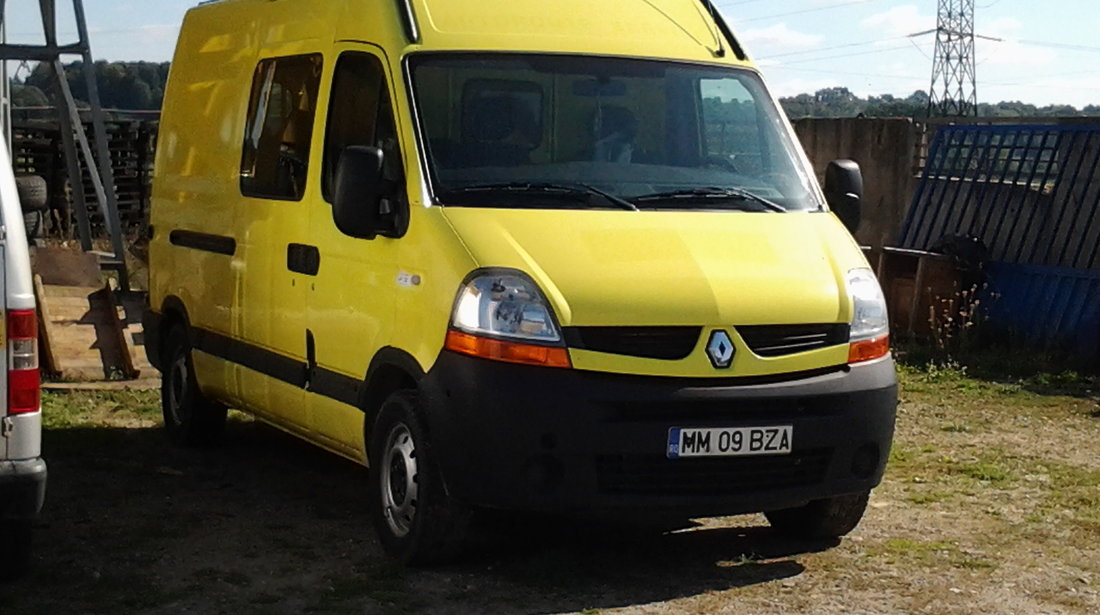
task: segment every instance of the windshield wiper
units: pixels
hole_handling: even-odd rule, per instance
[[[447,190],[444,194],[448,195],[461,194],[470,194],[486,192],[499,193],[535,193],[559,196],[589,197],[593,195],[598,196],[617,206],[633,211],[638,211],[638,207],[629,201],[602,190],[586,184],[580,183],[572,185],[541,182],[507,182],[466,186]]]
[[[631,199],[635,204],[653,201],[674,200],[692,200],[731,199],[751,202],[761,206],[767,211],[776,212],[787,212],[786,208],[770,200],[744,189],[732,187],[698,187],[695,188],[642,195]]]

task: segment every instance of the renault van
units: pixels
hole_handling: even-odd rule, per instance
[[[150,290],[145,344],[162,375],[166,432],[180,444],[207,444],[222,430],[227,407],[243,409],[296,436],[369,467],[370,511],[384,547],[404,562],[427,562],[454,554],[473,512],[482,509],[699,517],[764,511],[777,531],[804,536],[839,536],[855,528],[884,469],[894,425],[897,387],[880,287],[839,214],[852,226],[859,219],[859,167],[846,160],[831,165],[823,192],[775,99],[712,4],[698,0],[479,0],[227,0],[205,3],[186,14],[171,72],[160,129],[151,213]]]
[[[38,331],[28,246],[24,225],[24,217],[7,147],[0,144],[0,301],[0,354],[6,376],[0,379],[0,581],[20,576],[26,572],[30,563],[32,526],[42,507],[46,490],[47,468],[41,452],[42,417],[40,403],[40,381],[37,343]]]

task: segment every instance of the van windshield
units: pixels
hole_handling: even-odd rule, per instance
[[[820,201],[779,113],[755,71],[653,60],[556,55],[446,53],[411,55],[409,61],[420,133],[435,202],[446,206],[659,209],[729,209],[770,212],[820,209]]]

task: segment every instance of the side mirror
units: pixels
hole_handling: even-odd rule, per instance
[[[335,177],[333,212],[334,222],[340,231],[352,237],[372,239],[379,235],[400,236],[404,231],[404,211],[398,211],[399,205],[390,196],[395,185],[384,178],[384,153],[380,148],[371,146],[348,146],[341,154]]]
[[[862,211],[863,181],[860,167],[855,161],[844,159],[831,161],[826,169],[824,190],[826,199],[828,204],[849,231],[854,235],[860,226]]]

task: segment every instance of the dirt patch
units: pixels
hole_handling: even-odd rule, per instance
[[[1037,395],[1014,387],[964,378],[906,374],[896,444],[886,482],[875,494],[863,524],[840,542],[798,542],[775,537],[761,516],[712,519],[671,533],[529,516],[483,520],[474,548],[460,564],[425,571],[397,568],[382,554],[364,510],[364,470],[236,414],[220,447],[198,451],[172,448],[157,426],[155,393],[50,393],[51,422],[44,438],[50,473],[48,508],[37,532],[34,571],[20,582],[0,587],[0,611],[6,615],[50,613],[601,613],[912,613],[947,614],[1100,612],[1100,427],[1093,398]]]

